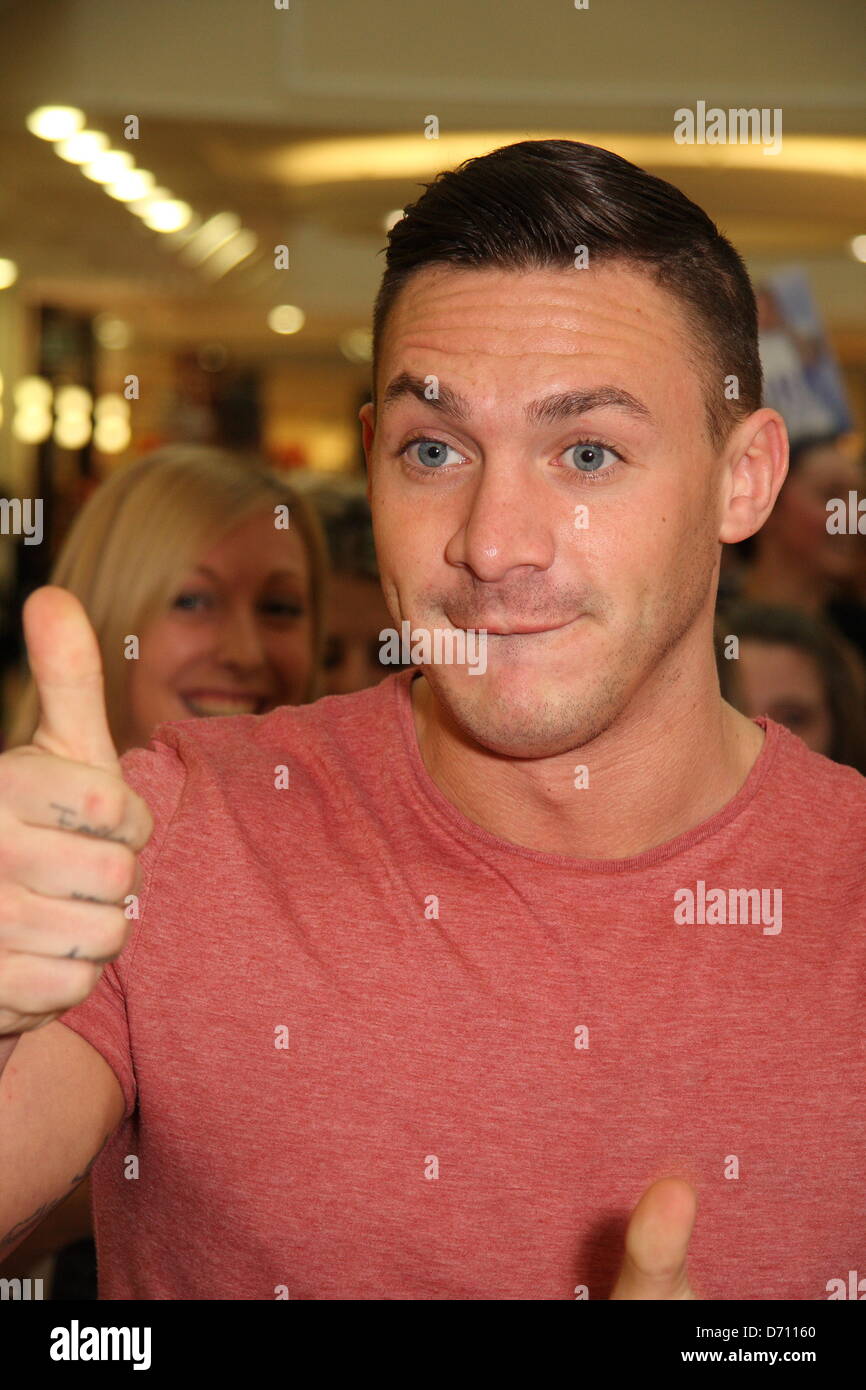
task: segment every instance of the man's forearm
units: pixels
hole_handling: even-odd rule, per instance
[[[6,1259],[0,1249],[0,1271],[5,1278],[25,1277],[34,1264],[47,1254],[55,1253],[72,1243],[92,1235],[90,1176],[88,1176],[52,1210],[48,1212],[35,1228],[11,1250]]]

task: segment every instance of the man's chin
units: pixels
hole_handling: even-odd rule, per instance
[[[525,672],[494,661],[483,674],[473,675],[464,668],[425,668],[425,675],[437,701],[457,727],[475,743],[493,752],[512,758],[531,758],[550,757],[569,750],[583,741],[580,730],[574,727],[578,712],[574,694],[578,684],[575,677],[570,681],[541,679],[538,671]]]

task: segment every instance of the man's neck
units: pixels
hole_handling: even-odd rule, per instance
[[[503,839],[533,850],[581,858],[604,860],[633,857],[684,834],[717,814],[740,791],[763,745],[764,731],[723,701],[709,676],[704,698],[656,720],[615,725],[588,744],[547,759],[509,759],[473,743],[453,721],[423,675],[410,683],[411,703],[420,754],[430,777],[453,805],[470,820]],[[585,791],[575,788],[575,767],[586,765],[590,783]]]

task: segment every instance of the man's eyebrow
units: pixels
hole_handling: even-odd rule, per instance
[[[612,384],[584,390],[574,390],[557,393],[530,403],[524,409],[525,416],[530,423],[553,422],[602,408],[617,408],[651,423],[653,415],[643,402],[626,390]]]
[[[524,408],[524,414],[529,423],[551,423],[602,408],[617,408],[651,423],[653,417],[647,406],[630,392],[611,384],[588,389],[559,392],[529,403]],[[436,397],[431,397],[426,379],[402,371],[390,382],[383,395],[383,409],[388,405],[406,396],[411,396],[439,411],[461,421],[467,421],[471,415],[470,406],[464,397],[443,383],[438,384]]]
[[[411,396],[439,411],[461,421],[467,420],[472,412],[465,398],[451,388],[441,383],[437,384],[435,397],[430,395],[428,380],[404,371],[393,378],[383,394],[382,403],[383,410],[390,404],[407,396]]]

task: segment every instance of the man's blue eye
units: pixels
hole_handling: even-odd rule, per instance
[[[418,461],[420,465],[432,471],[442,466],[446,461],[450,446],[438,441],[430,439],[417,439],[410,442],[406,449],[415,448],[419,449]],[[428,451],[426,456],[419,451]]]
[[[575,466],[581,471],[592,473],[599,471],[604,463],[604,455],[609,454],[615,461],[617,457],[614,451],[599,444],[580,444],[567,451],[573,453]]]

